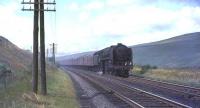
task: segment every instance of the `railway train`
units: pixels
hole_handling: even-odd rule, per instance
[[[105,48],[90,55],[85,55],[75,58],[73,58],[65,60],[64,64],[68,66],[94,71],[99,72],[101,71],[104,74],[110,74],[116,76],[125,77],[129,77],[129,72],[131,68],[132,70],[133,65],[132,58],[132,49],[120,43],[116,44],[118,45],[115,45]]]

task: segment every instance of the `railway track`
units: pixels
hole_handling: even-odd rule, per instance
[[[190,107],[179,103],[165,98],[148,92],[142,90],[128,85],[118,80],[111,78],[99,76],[94,74],[90,74],[80,70],[76,70],[70,69],[70,71],[72,71],[84,78],[89,80],[97,84],[103,88],[109,91],[111,91],[118,97],[123,100],[130,105],[135,108],[188,108]]]
[[[137,82],[135,81],[147,84],[152,86],[156,86],[157,87],[166,89],[172,91],[177,92],[192,99],[196,99],[200,100],[200,88],[197,88],[183,85],[175,84],[166,82],[158,81],[146,78],[134,77],[130,77],[132,78],[126,79],[132,82]]]
[[[200,90],[199,88],[197,88],[181,85],[164,82],[154,80],[136,76],[136,77],[123,78],[110,76],[106,76],[106,77],[110,77],[126,84],[130,86],[134,86],[134,87],[142,89],[146,91],[148,91],[152,93],[156,93],[156,94],[161,96],[166,97],[175,101],[177,101],[184,104],[188,105],[194,108],[199,108],[200,106],[200,98],[199,94]]]

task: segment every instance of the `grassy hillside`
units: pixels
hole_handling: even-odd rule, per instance
[[[132,46],[133,52],[133,59],[134,63],[141,65],[149,64],[155,66],[161,67],[180,68],[199,68],[200,60],[200,48],[199,50],[200,42],[200,32],[195,32],[197,33],[192,33],[179,36],[165,40],[151,43],[134,46]]]
[[[6,39],[4,37],[0,36],[0,63],[2,63],[8,66],[12,69],[16,71],[22,70],[25,71],[29,71],[31,66],[32,57],[30,52],[23,50],[19,48]]]
[[[74,58],[74,59],[79,57],[82,56],[87,55],[91,55],[95,52],[93,51],[89,51],[91,52],[86,52],[80,53],[69,55],[58,57],[56,59],[57,62],[61,64],[65,64],[65,60],[69,59]]]
[[[11,69],[12,72],[8,75],[3,77],[1,75],[3,72],[0,71],[0,108],[38,108],[42,107],[49,108],[75,108],[79,107],[78,103],[77,103],[74,89],[72,83],[70,79],[63,71],[58,69],[55,67],[48,64],[47,65],[47,87],[48,95],[46,96],[37,95],[32,93],[31,90],[31,67],[32,55],[29,51],[22,50],[3,37],[0,37],[0,68],[4,69],[6,68]]]

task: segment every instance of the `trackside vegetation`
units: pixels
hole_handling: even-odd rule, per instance
[[[138,66],[134,66],[132,70],[133,75],[135,75],[143,77],[147,77],[153,79],[175,83],[187,85],[196,87],[200,87],[200,70],[198,69],[179,69],[159,68],[155,67],[157,66],[152,66],[148,65],[142,66],[136,65]]]
[[[36,94],[32,93],[31,90],[31,72],[23,71],[13,72],[13,81],[6,87],[8,88],[2,88],[0,91],[0,108],[78,108],[79,106],[78,102],[76,100],[76,96],[74,88],[72,83],[68,75],[61,70],[56,68],[52,66],[48,66],[47,71],[47,92],[48,92],[47,96],[43,96],[39,94],[41,93]],[[39,87],[39,91],[40,93],[40,89]]]

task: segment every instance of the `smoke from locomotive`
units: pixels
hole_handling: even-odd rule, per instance
[[[94,71],[102,71],[104,75],[105,74],[109,74],[122,77],[127,77],[129,76],[129,72],[133,65],[132,60],[132,50],[126,46],[120,43],[119,44],[112,46],[106,48],[96,52],[92,55],[87,55],[79,57],[75,59],[69,59],[65,61],[65,65],[72,66],[78,68]]]

